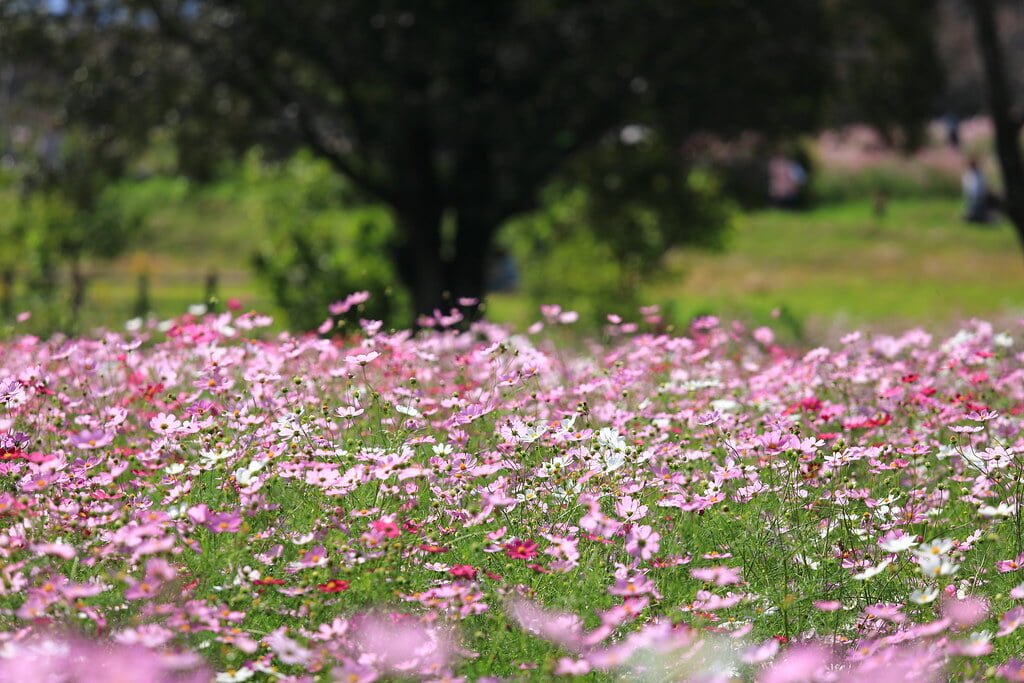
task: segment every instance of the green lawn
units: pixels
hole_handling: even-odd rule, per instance
[[[712,312],[727,317],[763,319],[773,308],[783,307],[804,323],[810,338],[829,336],[833,328],[863,326],[879,329],[894,329],[917,323],[946,328],[965,318],[980,317],[1008,320],[1024,316],[1024,256],[1009,223],[1001,222],[988,226],[967,225],[959,219],[960,204],[954,200],[892,201],[883,219],[874,216],[869,201],[826,206],[802,213],[767,211],[743,216],[726,251],[719,253],[683,249],[668,256],[671,275],[649,290],[653,301],[676,301],[678,313]]]
[[[726,248],[722,253],[683,248],[666,255],[667,271],[645,290],[645,301],[659,304],[676,322],[709,313],[756,323],[770,322],[772,310],[784,311],[776,325],[809,342],[823,341],[854,327],[893,330],[920,323],[942,331],[969,317],[983,317],[1010,323],[1024,316],[1024,257],[1008,222],[984,226],[966,225],[959,219],[960,203],[949,199],[891,201],[883,218],[874,217],[869,201],[827,205],[804,212],[761,211],[740,216]],[[229,201],[221,205],[168,210],[156,216],[147,251],[128,255],[113,263],[92,263],[85,323],[118,326],[131,314],[138,272],[145,268],[150,274],[150,299],[158,316],[176,315],[203,298],[205,274],[214,269],[220,274],[220,298],[238,297],[246,307],[275,313],[271,298],[249,270],[250,255],[261,236],[233,216]],[[507,294],[489,298],[489,315],[496,320],[525,325],[539,318],[534,304],[521,295]]]

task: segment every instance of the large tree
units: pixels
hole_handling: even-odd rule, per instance
[[[1021,148],[1020,137],[1024,119],[1021,102],[1016,99],[1008,76],[1004,52],[996,21],[996,4],[991,0],[969,0],[974,17],[977,45],[982,58],[989,112],[995,129],[995,146],[1002,174],[1004,188],[1003,209],[1013,224],[1020,243],[1024,246],[1024,159]],[[1019,7],[1012,7],[1010,11],[1019,11]]]
[[[59,93],[67,123],[93,132],[95,154],[102,155],[159,128],[177,140],[181,167],[197,175],[207,174],[220,158],[256,141],[283,152],[302,145],[328,160],[367,196],[390,207],[401,233],[394,260],[419,312],[429,312],[459,298],[483,296],[487,252],[498,227],[509,218],[534,208],[543,188],[574,159],[628,127],[648,126],[670,151],[695,130],[728,134],[750,129],[780,134],[805,129],[815,122],[834,69],[835,7],[859,3],[815,0],[309,0],[67,0],[58,12],[50,0],[0,0],[0,44],[7,40],[13,52],[65,75]]]

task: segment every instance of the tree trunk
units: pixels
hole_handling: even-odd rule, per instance
[[[468,323],[479,318],[486,289],[491,243],[501,221],[496,194],[496,178],[485,134],[478,131],[460,152],[456,179],[455,220],[454,254],[449,272],[449,287]]]
[[[15,271],[13,267],[5,266],[0,273],[0,317],[6,321],[14,317],[14,304],[13,295],[15,279]]]
[[[73,323],[78,323],[79,315],[84,304],[85,298],[87,280],[85,274],[82,270],[79,258],[76,256],[72,258],[70,265],[70,309],[71,319]]]
[[[1005,67],[1005,61],[996,25],[992,0],[972,0],[978,46],[983,61],[990,113],[994,124],[997,150],[1004,187],[1003,209],[1013,223],[1020,242],[1024,247],[1024,169],[1019,140],[1020,122],[1015,119]]]
[[[454,256],[449,269],[449,288],[457,305],[469,322],[479,318],[486,289],[490,260],[491,243],[498,227],[497,221],[485,211],[464,210],[458,214]]]
[[[445,310],[446,288],[445,268],[442,261],[441,246],[441,213],[425,213],[399,216],[398,221],[405,242],[396,249],[395,260],[398,276],[409,291],[413,301],[413,312],[416,317],[431,316],[438,310]]]

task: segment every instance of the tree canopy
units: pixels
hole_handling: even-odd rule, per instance
[[[777,135],[807,129],[819,120],[828,92],[836,93],[837,45],[850,38],[836,28],[852,16],[867,17],[865,35],[882,36],[861,46],[865,54],[881,55],[899,40],[876,18],[889,16],[879,2],[864,10],[857,2],[826,3],[819,0],[499,0],[374,0],[265,2],[254,0],[69,0],[58,12],[45,0],[0,0],[0,44],[8,59],[50,74],[61,123],[86,132],[87,156],[108,161],[94,165],[115,176],[129,152],[158,130],[175,141],[180,168],[200,178],[211,174],[220,160],[257,142],[281,154],[302,146],[325,158],[366,197],[390,207],[398,232],[393,258],[419,312],[429,312],[462,298],[482,298],[487,254],[497,228],[508,219],[536,207],[544,187],[584,155],[618,137],[624,128],[655,130],[667,160],[677,164],[679,143],[696,130],[727,135],[750,129]],[[928,51],[894,50],[897,57],[879,67],[894,84],[909,80]],[[855,91],[860,79],[848,73],[844,84]],[[894,118],[908,108],[895,106]]]

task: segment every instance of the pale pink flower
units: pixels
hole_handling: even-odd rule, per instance
[[[740,573],[740,568],[736,568],[725,566],[707,568],[696,568],[691,570],[691,575],[696,579],[720,586],[736,584],[741,582]]]
[[[386,617],[381,615],[365,615],[351,626],[351,639],[362,655],[359,661],[371,664],[380,671],[395,676],[408,676],[413,673],[437,672],[448,667],[455,659],[455,644],[449,631],[441,627],[422,623],[411,616],[395,614]]]
[[[363,354],[359,354],[347,355],[344,360],[348,363],[363,366],[368,364],[380,356],[380,353],[375,351],[371,351]]]
[[[617,579],[616,583],[607,591],[612,595],[633,596],[656,592],[655,584],[653,580],[643,575],[636,574],[628,578]]]
[[[331,315],[342,315],[348,312],[352,308],[369,300],[370,296],[370,291],[359,291],[348,295],[342,300],[331,303],[328,307],[328,310]]]
[[[759,343],[764,346],[768,346],[772,344],[774,340],[774,334],[770,327],[763,326],[756,328],[753,332],[753,338]]]
[[[617,515],[626,521],[637,521],[643,518],[648,513],[648,506],[641,504],[641,502],[627,495],[615,502],[615,510]]]
[[[582,676],[587,674],[592,670],[592,666],[585,658],[576,660],[568,657],[561,657],[557,663],[554,672],[555,675],[563,675]]]
[[[997,637],[1003,637],[1012,633],[1024,624],[1024,607],[1018,605],[1004,613],[999,624],[999,630],[996,634]]]
[[[993,649],[990,639],[991,632],[982,632],[978,633],[973,633],[965,640],[951,642],[950,648],[953,653],[969,657],[980,657],[991,653]]]
[[[74,546],[60,542],[46,543],[34,544],[29,547],[32,551],[41,555],[52,555],[60,557],[64,559],[70,559],[74,558],[76,554],[76,550]]]
[[[1011,659],[998,667],[996,673],[1002,677],[1009,681],[1019,682],[1024,681],[1024,661],[1016,659]]]
[[[696,424],[703,426],[708,426],[718,422],[721,418],[721,413],[715,409],[698,414],[695,418]]]
[[[1023,554],[1014,559],[997,561],[995,564],[998,570],[1004,573],[1018,570],[1024,567],[1024,554]]]
[[[165,413],[160,413],[149,421],[150,426],[157,434],[164,435],[172,435],[179,432],[182,427],[182,422],[172,415]]]
[[[943,599],[942,608],[943,615],[949,618],[954,625],[963,629],[969,628],[983,621],[988,615],[988,602],[982,598],[974,596],[968,596],[962,599],[954,598]]]
[[[276,655],[283,663],[291,665],[302,665],[307,663],[313,654],[310,650],[286,635],[287,627],[281,627],[267,634],[263,641]]]
[[[632,528],[627,536],[625,548],[626,552],[635,557],[639,557],[644,560],[648,560],[656,554],[660,547],[660,541],[661,535],[653,530],[650,525],[640,525]]]
[[[779,641],[775,638],[771,638],[758,645],[752,646],[746,649],[740,656],[740,660],[747,664],[759,664],[774,658],[779,651],[781,646]]]
[[[770,668],[764,671],[758,679],[759,683],[812,683],[818,680],[819,675],[831,664],[831,657],[825,649],[814,646],[796,646],[786,650]]]

